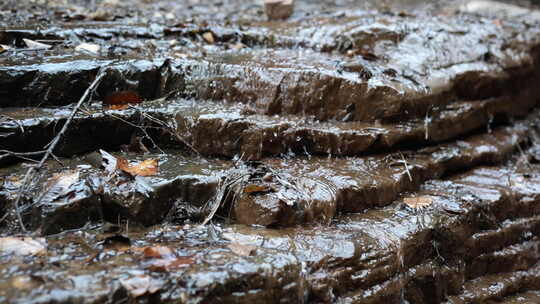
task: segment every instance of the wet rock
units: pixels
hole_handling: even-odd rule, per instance
[[[81,228],[88,223],[103,220],[114,222],[127,219],[136,224],[153,225],[164,220],[176,201],[188,201],[191,208],[202,208],[214,195],[222,173],[230,165],[226,162],[216,161],[211,162],[198,160],[194,158],[170,155],[166,158],[158,158],[160,165],[160,173],[153,177],[131,177],[119,171],[110,173],[98,168],[92,168],[84,161],[69,159],[67,169],[49,162],[51,172],[41,177],[45,186],[32,197],[24,198],[26,214],[33,227],[48,235],[72,229]],[[17,196],[17,191],[21,184],[24,173],[23,168],[18,168],[19,174],[9,174],[10,168],[5,168],[2,173],[5,180],[0,190],[0,194],[5,200],[6,205],[12,205]]]
[[[292,15],[294,8],[294,0],[264,0],[264,4],[265,12],[269,20],[274,20],[287,19]]]
[[[70,156],[95,150],[116,148],[130,143],[133,137],[137,136],[144,126],[150,128],[143,137],[148,141],[148,136],[160,134],[163,143],[169,141],[171,137],[167,135],[168,126],[162,124],[156,125],[147,121],[148,117],[160,120],[167,121],[166,111],[155,112],[144,115],[136,109],[130,109],[121,111],[105,110],[98,105],[94,105],[76,115],[71,125],[53,152],[58,156]],[[13,152],[31,152],[40,151],[50,142],[67,119],[71,111],[69,108],[11,108],[3,111],[3,115],[0,119],[0,128],[1,136],[0,143],[4,149]],[[6,153],[0,159],[2,165],[21,160],[12,154]],[[152,148],[156,148],[150,141],[148,145]]]
[[[167,303],[186,301],[190,303],[201,302],[227,303],[241,301],[254,301],[277,302],[284,300],[297,303],[302,297],[303,280],[300,265],[292,254],[269,249],[259,249],[256,256],[238,256],[226,248],[226,244],[211,244],[206,242],[198,229],[177,227],[183,232],[164,231],[174,254],[193,256],[194,263],[178,270],[159,274],[150,272],[144,269],[145,258],[142,253],[134,249],[120,252],[105,249],[98,251],[97,260],[91,259],[99,249],[97,239],[83,246],[83,239],[78,234],[68,234],[52,240],[49,246],[49,258],[62,267],[53,266],[46,258],[34,257],[32,263],[43,263],[39,276],[35,276],[38,287],[32,290],[11,287],[11,279],[2,280],[1,299],[9,301],[26,301],[32,299],[37,301],[65,303],[83,303],[109,301],[116,301],[127,298],[131,301],[139,301],[152,300]],[[154,293],[135,296],[127,291],[125,287],[128,280],[142,275],[147,276],[157,288]],[[14,268],[1,267],[0,276],[8,278],[9,272],[18,269],[32,271],[32,266],[25,265],[15,256],[2,256],[3,265],[11,264]],[[159,236],[132,234],[132,239],[142,246],[151,246],[159,243]],[[179,239],[184,233],[197,243],[184,242]],[[63,248],[69,249],[69,255],[63,253]],[[178,239],[170,239],[174,234]]]
[[[473,136],[457,143],[439,145],[414,152],[402,152],[380,156],[357,158],[332,159],[313,157],[290,160],[270,159],[263,161],[270,173],[271,182],[263,182],[262,186],[272,190],[267,192],[251,193],[240,193],[233,207],[237,221],[244,224],[273,225],[288,226],[306,222],[327,223],[336,214],[343,212],[359,212],[378,206],[383,206],[395,200],[401,192],[416,190],[420,184],[430,179],[434,179],[457,170],[481,164],[491,164],[503,162],[527,136],[526,128],[516,126],[515,130],[502,128],[494,131],[490,134]],[[460,209],[450,203],[443,207],[450,213],[460,213]],[[250,179],[247,183],[259,183],[258,179]]]
[[[534,284],[537,275],[538,241],[536,237],[539,210],[535,206],[539,198],[536,173],[523,184],[511,186],[500,178],[490,179],[489,185],[482,181],[473,188],[462,185],[490,171],[506,171],[510,180],[520,180],[521,172],[532,170],[523,168],[516,171],[512,162],[508,166],[476,169],[447,181],[436,181],[425,183],[416,195],[433,197],[433,205],[421,210],[403,208],[399,203],[377,210],[370,210],[364,213],[341,217],[336,226],[309,228],[292,228],[280,230],[253,230],[240,225],[225,233],[225,237],[238,242],[291,251],[309,266],[307,281],[311,288],[310,300],[315,301],[355,301],[366,303],[394,302],[404,297],[410,301],[430,301],[443,302],[448,294],[451,303],[457,299],[465,298],[480,301],[513,294],[516,288],[537,288]],[[503,282],[508,288],[499,289],[479,288],[476,282]],[[499,215],[493,219],[493,230],[484,226],[485,219],[492,211]],[[460,207],[460,213],[448,213],[445,207],[452,204]],[[465,291],[460,288],[465,283]]]
[[[0,67],[0,107],[12,107],[35,106],[39,99],[39,106],[48,105],[59,106],[77,102],[96,76],[101,67],[105,67],[107,75],[99,86],[97,92],[103,98],[116,91],[129,90],[137,92],[145,99],[151,100],[163,96],[156,96],[157,93],[165,94],[166,92],[159,91],[159,85],[164,81],[160,73],[160,68],[163,62],[153,62],[141,60],[130,60],[117,64],[109,60],[67,58],[71,60],[57,59],[25,65],[11,65]],[[16,96],[11,95],[13,91],[17,92]]]
[[[535,10],[474,0],[457,13],[445,8],[447,1],[420,5],[413,1],[382,4],[367,0],[361,9],[353,0],[298,2],[293,22],[267,22],[260,6],[244,1],[155,1],[149,4],[132,0],[66,4],[37,2],[31,7],[19,1],[0,3],[1,44],[5,50],[0,56],[0,148],[0,186],[0,232],[2,236],[18,232],[13,203],[29,163],[19,163],[26,158],[36,159],[65,121],[72,108],[63,106],[76,102],[100,69],[107,69],[107,76],[78,114],[54,153],[61,163],[49,160],[39,172],[37,187],[23,196],[19,210],[27,227],[46,235],[47,255],[27,256],[0,255],[0,302],[98,303],[103,302],[202,303],[306,303],[400,303],[537,302],[540,217],[538,126],[539,32]],[[110,166],[104,169],[96,155],[77,155],[104,149],[133,163],[153,159],[160,169],[142,178]],[[141,102],[122,110],[105,110],[97,103],[128,92]],[[89,43],[100,48],[99,54],[82,54],[75,47]],[[51,46],[46,49],[29,49],[24,39]],[[47,18],[47,28],[35,27]],[[189,226],[205,220],[206,226]]]

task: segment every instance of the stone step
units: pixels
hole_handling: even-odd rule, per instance
[[[537,238],[518,244],[511,245],[499,251],[483,254],[473,259],[467,267],[466,278],[470,280],[482,276],[482,275],[526,270],[538,262],[540,258],[540,244]]]
[[[357,71],[348,71],[341,68],[342,58],[306,50],[255,50],[247,52],[229,51],[224,57],[222,52],[209,54],[200,58],[168,60],[148,60],[135,56],[130,60],[117,61],[104,57],[93,58],[89,55],[73,54],[66,56],[60,54],[26,62],[18,61],[0,68],[0,107],[19,106],[64,105],[76,102],[96,75],[100,66],[109,71],[97,91],[101,99],[117,90],[131,90],[137,92],[145,99],[155,99],[172,92],[201,99],[225,100],[246,104],[254,112],[267,115],[294,115],[311,116],[318,120],[361,121],[391,120],[428,117],[442,111],[456,100],[482,100],[497,97],[501,98],[503,103],[511,103],[518,99],[523,99],[519,103],[535,104],[539,89],[533,86],[526,86],[537,77],[529,72],[514,68],[512,73],[497,81],[504,83],[504,87],[512,87],[513,91],[499,92],[487,83],[489,94],[457,94],[454,88],[437,95],[405,79],[383,79],[385,74],[379,73],[368,81],[362,80]],[[458,85],[469,88],[473,85],[457,79]],[[474,78],[475,85],[480,86],[484,76]],[[534,69],[527,66],[522,69]]]
[[[139,176],[134,178],[118,172],[111,173],[101,167],[102,156],[97,152],[77,158],[61,160],[61,164],[54,161],[47,162],[47,172],[41,175],[38,184],[43,185],[26,194],[22,214],[30,225],[45,234],[55,234],[65,230],[81,228],[89,222],[104,220],[115,222],[121,219],[126,219],[136,224],[151,225],[163,222],[170,213],[174,211],[175,217],[167,220],[186,221],[199,219],[203,215],[201,210],[214,196],[223,176],[232,166],[232,162],[217,160],[207,160],[196,157],[184,156],[178,152],[170,151],[166,154],[149,154],[142,156],[132,153],[122,153],[116,154],[132,162],[141,161],[145,159],[157,159],[159,168],[157,175],[145,177]],[[0,200],[4,205],[13,206],[26,171],[25,166],[0,168],[2,183],[0,189]],[[54,184],[55,176],[65,177],[66,184]]]
[[[528,144],[529,138],[535,135],[537,115],[533,113],[531,117],[512,126],[495,128],[491,133],[475,135],[465,139],[415,151],[403,151],[387,154],[358,158],[301,157],[290,159],[265,159],[261,162],[248,163],[236,169],[227,171],[229,176],[242,176],[225,191],[236,193],[234,201],[229,197],[214,203],[220,204],[226,218],[231,216],[240,223],[270,226],[287,226],[311,222],[328,223],[340,212],[358,212],[389,204],[405,191],[415,191],[424,182],[461,169],[468,169],[481,164],[495,164],[504,161],[517,149]],[[117,147],[123,144],[128,144],[137,128],[124,122],[140,123],[141,115],[137,110],[132,109],[119,112],[114,111],[80,114],[74,123],[74,129],[66,137],[68,145],[60,151],[70,151],[67,147],[72,147],[73,153],[80,153],[106,147]],[[172,206],[171,201],[163,202],[163,214],[145,217],[147,212],[153,198],[162,196],[158,193],[149,198],[139,195],[136,180],[131,186],[125,186],[126,196],[139,197],[140,202],[123,206],[115,202],[108,210],[115,216],[120,215],[146,225],[158,223]],[[48,120],[46,124],[32,119],[22,119],[20,124],[11,124],[12,130],[19,132],[22,125],[25,132],[6,136],[19,146],[22,134],[38,139],[28,142],[45,144],[43,132],[48,125],[54,131],[54,125]],[[171,113],[189,111],[187,105],[163,107],[159,102],[148,107],[146,114],[167,115]],[[204,200],[209,201],[217,191],[219,178],[215,177],[214,185],[209,188]],[[262,187],[263,191],[245,192],[250,186]],[[86,192],[97,201],[105,202],[105,198],[96,199],[95,190]],[[109,137],[116,142],[112,145],[105,145]],[[480,183],[484,178],[482,174],[481,178],[469,177]],[[93,134],[106,134],[107,138],[100,138]],[[66,169],[75,169],[79,164],[75,163]],[[15,175],[22,179],[22,171]],[[9,172],[14,169],[7,167],[4,171]],[[102,172],[97,179],[103,180]],[[51,177],[54,172],[50,172],[46,177]],[[221,186],[228,183],[226,178]],[[195,205],[200,206],[200,198]],[[119,126],[125,126],[124,132]],[[205,163],[199,159],[196,163]],[[179,176],[185,173],[177,172]]]
[[[445,303],[449,304],[466,303],[482,303],[503,298],[506,296],[510,296],[522,290],[538,290],[540,283],[540,264],[536,264],[535,266],[529,269],[520,271],[512,272],[501,275],[489,275],[464,284],[463,292],[460,295],[450,296]]]
[[[186,148],[193,152],[183,134],[176,134],[175,115],[192,111],[193,103],[182,100],[166,101],[161,99],[144,102],[142,105],[127,105],[127,109],[119,110],[112,110],[96,102],[85,104],[80,111],[75,115],[72,123],[62,138],[55,152],[56,156],[67,157],[79,154],[94,151],[101,148],[106,150],[117,149],[123,145],[127,145],[135,137],[142,137],[148,148],[153,149],[165,148],[169,145],[178,148]],[[23,154],[42,151],[60,130],[72,111],[72,107],[24,108],[17,107],[0,109],[0,145],[2,149],[0,157],[0,166],[20,160],[15,154],[19,153]]]
[[[511,220],[507,219],[502,221],[495,218],[492,220],[500,223],[498,228],[491,230],[484,230],[474,234],[466,241],[465,245],[467,248],[468,256],[475,257],[487,253],[502,250],[507,246],[530,239],[533,236],[540,234],[540,217],[535,216],[531,217],[518,218]]]
[[[137,275],[149,276],[159,282],[163,290],[159,293],[161,302],[173,302],[187,296],[188,301],[251,301],[254,297],[263,302],[274,302],[279,296],[293,303],[325,301],[370,303],[393,302],[402,297],[409,299],[443,299],[447,293],[452,304],[461,297],[487,298],[485,289],[475,289],[479,282],[492,282],[496,279],[512,278],[508,286],[533,289],[538,275],[538,266],[515,272],[503,272],[512,269],[499,268],[503,273],[493,274],[479,266],[463,263],[464,251],[480,252],[477,261],[485,261],[491,254],[482,254],[479,248],[484,242],[462,246],[471,235],[483,233],[485,219],[478,214],[497,213],[501,206],[507,206],[509,216],[515,214],[512,210],[526,209],[531,222],[540,215],[540,211],[535,207],[540,199],[538,164],[522,168],[517,160],[496,168],[482,167],[446,180],[428,182],[417,192],[407,194],[403,197],[430,197],[433,203],[423,209],[415,209],[405,206],[403,198],[384,208],[369,210],[363,213],[339,216],[333,224],[326,226],[291,227],[278,230],[240,225],[213,228],[175,227],[163,228],[155,227],[138,234],[136,224],[129,235],[132,246],[138,247],[159,245],[173,247],[179,256],[194,256],[195,264],[156,276],[145,267],[149,262],[141,257],[139,249],[123,251],[101,250],[100,243],[102,236],[91,232],[65,232],[58,237],[50,236],[48,257],[36,256],[30,265],[38,265],[40,259],[55,258],[65,272],[87,280],[91,278],[104,283],[73,285],[80,297],[77,301],[84,303],[102,300],[106,297],[126,296],[122,281]],[[42,287],[32,292],[11,288],[1,288],[4,299],[36,297],[63,302],[61,290],[65,290],[68,276],[59,274],[53,263],[44,263],[39,274],[46,283],[37,283]],[[193,167],[193,160],[167,159],[159,176],[149,180],[149,184],[163,184],[162,177],[172,176],[178,179],[194,179],[196,183],[210,179],[199,166]],[[499,262],[513,255],[527,257],[532,251],[525,249],[537,247],[535,240],[519,240],[513,245],[507,245],[507,240],[502,239],[493,248],[509,247],[492,253],[491,257],[501,255]],[[470,176],[480,176],[489,170],[506,171],[511,182],[495,187],[493,182],[477,185],[475,189],[462,186],[471,180]],[[17,272],[20,267],[15,257],[3,256],[7,263],[0,263],[0,276],[5,276],[4,284],[15,284],[8,268]],[[232,251],[226,242],[257,248],[253,256]],[[467,273],[475,272],[479,277],[465,283],[470,293],[461,293],[460,288]],[[168,170],[169,166],[176,167],[179,161],[184,165],[190,177],[177,176],[176,170]],[[71,242],[71,259],[65,260],[64,250],[66,241]],[[534,226],[519,233],[534,235]],[[492,194],[476,196],[483,187]],[[80,261],[100,259],[85,266]],[[201,186],[202,195],[210,191],[206,186]],[[208,164],[215,170],[223,165]],[[504,219],[495,218],[504,228]],[[154,204],[146,212],[160,208]],[[275,291],[260,286],[275,286]],[[103,192],[114,191],[109,187],[105,187]],[[114,269],[113,274],[102,269]],[[501,295],[505,295],[511,290],[507,288]],[[512,253],[512,248],[523,249]]]
[[[6,107],[45,106],[62,106],[77,102],[95,78],[101,69],[107,73],[98,86],[96,98],[102,100],[113,92],[126,90],[135,92],[144,99],[151,100],[166,94],[161,88],[165,85],[164,80],[166,75],[161,76],[163,60],[157,60],[153,61],[135,58],[121,61],[105,58],[101,58],[83,54],[73,54],[66,56],[51,56],[35,60],[31,58],[29,62],[21,61],[6,64],[0,67],[0,108]],[[174,76],[166,79],[173,80]]]
[[[326,302],[341,299],[343,303],[394,303],[404,295],[439,302],[447,295],[460,294],[462,285],[470,274],[483,277],[495,272],[504,277],[516,270],[525,271],[538,260],[538,245],[534,225],[518,233],[530,236],[509,245],[506,239],[495,240],[492,247],[503,249],[482,254],[483,242],[465,242],[472,235],[481,233],[485,220],[479,214],[498,211],[501,206],[512,206],[507,209],[526,209],[530,217],[528,221],[536,219],[540,213],[536,206],[540,198],[537,173],[519,185],[500,187],[495,196],[475,197],[476,191],[461,187],[462,180],[469,175],[476,175],[481,168],[461,176],[441,181],[432,181],[425,184],[420,191],[404,197],[431,197],[433,204],[425,209],[412,209],[404,205],[400,198],[395,204],[363,213],[337,217],[332,225],[325,227],[274,229],[254,229],[247,226],[235,226],[225,232],[226,238],[240,243],[279,249],[288,252],[292,252],[311,269],[307,280],[313,287],[312,301]],[[536,164],[532,169],[524,168],[513,173],[510,179],[515,180],[539,169]],[[515,162],[496,169],[500,170],[515,170]],[[487,260],[502,262],[483,268]],[[508,260],[519,261],[523,263],[501,263]],[[480,254],[474,256],[467,253],[471,250]],[[536,266],[531,268],[530,273],[537,271]],[[504,230],[511,236],[512,230]],[[477,295],[481,291],[470,291]]]
[[[56,28],[34,33],[28,30],[12,29],[3,32],[2,39],[15,45],[22,37],[49,38],[70,42],[82,34],[96,38],[98,45],[118,36],[133,40],[139,50],[143,39],[154,38],[160,57],[174,57],[177,52],[189,53],[189,59],[168,60],[168,67],[161,66],[163,61],[141,51],[114,61],[115,56],[94,56],[74,54],[72,48],[58,48],[36,56],[9,61],[0,70],[0,106],[43,105],[63,105],[75,102],[94,77],[99,66],[107,66],[113,72],[112,81],[105,81],[98,91],[104,97],[113,89],[132,86],[145,98],[158,98],[169,92],[163,90],[166,82],[169,88],[203,99],[225,99],[250,105],[257,113],[269,115],[277,114],[312,115],[318,120],[373,121],[424,117],[432,111],[458,100],[480,100],[503,96],[512,99],[521,91],[538,89],[530,84],[539,78],[536,66],[539,61],[537,34],[540,29],[514,21],[503,27],[472,18],[456,17],[445,20],[430,18],[421,21],[403,16],[388,16],[388,20],[381,21],[379,16],[360,15],[349,18],[325,18],[316,25],[309,19],[287,29],[264,29],[263,25],[239,29],[220,26],[206,28],[189,24],[176,31],[155,25],[145,29],[138,25],[117,27],[100,24],[84,29],[85,23],[73,28]],[[260,39],[269,40],[292,39],[295,48],[286,48],[278,43],[248,50],[227,50],[233,41]],[[175,37],[204,47],[189,46],[170,52],[168,46]],[[350,58],[339,53],[319,52],[333,50],[360,52]],[[216,41],[207,46],[202,35],[210,32]],[[439,33],[433,45],[418,45],[417,41],[433,41],[432,32]],[[250,32],[260,33],[259,38],[247,38]],[[366,60],[366,53],[379,58]],[[473,27],[481,25],[484,31],[475,31]],[[512,38],[513,44],[504,43]]]
[[[503,299],[499,301],[498,301],[494,303],[514,304],[518,304],[539,303],[540,301],[540,291],[536,290],[533,290],[529,291],[519,292],[514,295],[506,297]]]
[[[252,183],[267,190],[259,193],[248,193],[240,188],[237,200],[232,203],[233,214],[239,223],[273,226],[285,226],[313,222],[329,223],[338,212],[359,212],[391,203],[404,191],[416,191],[421,184],[428,180],[435,179],[461,169],[469,169],[481,164],[494,164],[502,162],[524,143],[531,129],[517,127],[519,129],[505,128],[496,129],[490,134],[477,135],[455,142],[414,151],[405,151],[363,158],[332,158],[312,157],[288,159],[264,159],[261,166],[255,168],[256,175],[244,185],[247,190]],[[471,181],[477,176],[470,176]]]
[[[304,283],[302,266],[292,254],[272,249],[258,248],[254,256],[238,254],[227,247],[228,243],[221,241],[217,242],[210,240],[205,227],[187,227],[175,226],[145,233],[130,230],[129,239],[112,234],[99,235],[92,232],[69,233],[47,239],[47,251],[45,255],[25,256],[0,255],[0,301],[12,303],[38,302],[45,303],[94,303],[132,301],[157,301],[161,303],[221,303],[261,301],[267,303],[301,303],[303,299]],[[125,244],[131,241],[131,246]]]
[[[355,156],[361,154],[387,150],[405,146],[420,145],[445,141],[477,131],[488,129],[492,121],[506,121],[513,115],[520,116],[533,106],[528,99],[516,99],[517,104],[507,103],[507,99],[496,99],[483,102],[463,102],[454,104],[426,119],[405,121],[395,124],[385,124],[353,122],[336,123],[301,120],[293,116],[277,116],[245,115],[245,109],[231,106],[228,111],[224,111],[222,106],[212,104],[209,108],[193,101],[193,111],[178,112],[176,118],[179,134],[188,140],[192,146],[202,154],[209,155],[231,157],[242,155],[244,159],[258,160],[266,156],[285,154],[292,152],[318,155]]]
[[[232,158],[241,156],[245,160],[258,160],[268,156],[286,155],[291,153],[317,155],[354,156],[418,145],[425,145],[450,140],[485,128],[488,132],[492,126],[511,120],[515,117],[523,117],[531,108],[530,99],[517,100],[513,105],[503,98],[482,102],[463,102],[455,104],[424,120],[415,120],[392,124],[380,124],[353,122],[341,123],[319,122],[308,119],[300,121],[294,116],[276,117],[251,114],[242,106],[182,99],[173,99],[169,101],[158,100],[149,101],[125,110],[115,111],[103,110],[96,102],[79,113],[56,152],[58,156],[69,156],[102,148],[111,149],[127,143],[134,134],[141,133],[147,140],[151,139],[159,145],[173,145],[178,148],[183,147],[203,155]],[[68,108],[7,108],[0,111],[0,131],[3,135],[0,140],[3,150],[21,153],[41,151],[61,127],[70,113]],[[6,154],[0,158],[0,164],[15,160],[12,156]],[[534,120],[535,111],[528,120]]]

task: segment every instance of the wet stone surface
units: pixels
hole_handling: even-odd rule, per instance
[[[296,1],[291,16],[266,16],[262,1],[137,1],[9,1],[0,2],[0,303],[535,303],[540,300],[540,88],[540,15],[537,2],[445,1]],[[52,145],[51,154],[41,165],[37,164]],[[76,104],[88,93],[77,112]]]

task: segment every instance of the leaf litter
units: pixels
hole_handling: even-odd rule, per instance
[[[136,298],[145,295],[150,294],[154,294],[162,288],[162,284],[155,279],[147,275],[138,275],[133,277],[125,279],[121,279],[120,283],[128,292],[132,297]]]
[[[157,159],[148,159],[135,164],[131,164],[128,160],[120,156],[115,156],[103,150],[99,150],[102,156],[103,162],[103,166],[107,172],[111,174],[119,170],[132,176],[153,176],[157,174],[159,167],[159,163]]]
[[[414,209],[418,209],[425,208],[431,206],[433,202],[433,198],[429,196],[421,196],[417,197],[408,197],[403,199],[403,202],[408,206]]]
[[[163,246],[149,246],[142,249],[143,256],[145,259],[146,268],[154,272],[168,272],[183,268],[195,263],[194,256],[181,256],[177,255],[175,251],[169,247]]]
[[[131,104],[138,104],[143,102],[142,97],[137,93],[133,91],[119,91],[106,96],[103,101],[103,105],[107,108],[113,110],[120,110],[125,109]]]

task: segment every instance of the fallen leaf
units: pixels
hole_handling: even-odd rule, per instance
[[[501,20],[499,19],[495,19],[491,21],[494,22],[492,23],[499,27],[502,27],[503,25]]]
[[[20,290],[29,290],[37,288],[42,284],[43,284],[43,280],[39,277],[26,275],[19,275],[21,276],[16,276],[11,279],[11,283],[12,287],[13,287]]]
[[[99,45],[95,44],[85,43],[81,43],[81,44],[76,47],[75,46],[75,51],[79,52],[88,53],[96,55],[100,53],[99,52],[101,48]]]
[[[125,279],[121,279],[120,282],[123,287],[129,292],[132,297],[136,298],[143,295],[156,293],[157,291],[161,289],[161,285],[154,279],[147,275],[140,275]]]
[[[46,253],[46,240],[43,238],[37,238],[35,239],[27,237],[4,237],[0,239],[0,253],[5,254],[28,255],[42,255]]]
[[[272,191],[271,187],[267,186],[251,184],[246,186],[245,187],[243,191],[243,192],[249,194],[262,193],[266,193]]]
[[[132,165],[125,159],[117,156],[117,165],[119,169],[133,176],[152,176],[157,174],[158,170],[158,159],[148,159],[136,164]]]
[[[103,150],[100,150],[100,154],[102,155],[102,165],[105,169],[107,172],[112,173],[117,169],[117,162],[118,162],[116,157]]]
[[[411,197],[405,198],[404,197],[403,202],[410,207],[415,209],[422,208],[430,206],[433,202],[433,198],[428,196],[421,196],[419,197]]]
[[[127,104],[120,104],[118,105],[111,105],[107,106],[107,109],[110,110],[124,110],[128,108],[130,106]]]
[[[232,243],[231,243],[227,246],[230,250],[239,255],[244,256],[249,256],[253,255],[256,251],[258,247],[251,245],[246,245],[239,243],[234,242]]]
[[[11,47],[4,45],[0,44],[0,54],[4,52],[9,50],[10,48],[11,50]]]
[[[246,45],[240,42],[237,43],[232,46],[232,49],[239,50],[246,48]]]
[[[168,272],[176,270],[180,268],[186,267],[194,263],[195,261],[192,256],[184,256],[182,257],[162,259],[155,259],[150,262],[147,267],[150,271],[159,272]]]
[[[104,106],[105,105],[118,105],[135,104],[140,103],[144,100],[135,92],[131,91],[120,91],[111,94],[105,97],[103,101]]]
[[[210,44],[214,44],[215,42],[214,36],[213,36],[212,32],[206,32],[202,34],[202,36],[206,42]]]
[[[80,174],[78,170],[68,170],[58,173],[54,174],[47,183],[44,194],[41,196],[40,203],[43,204],[48,204],[52,203],[59,198],[67,196],[75,191],[72,187],[72,185],[78,182]]]
[[[158,259],[169,258],[174,257],[174,251],[168,247],[162,246],[148,246],[143,249],[143,254],[145,258],[153,258]]]
[[[29,39],[23,38],[23,40],[27,47],[31,49],[49,49],[53,46],[46,44],[35,41]]]
[[[175,252],[171,248],[164,246],[149,246],[143,248],[142,252],[144,257],[147,261],[145,266],[150,270],[156,272],[167,272],[193,264],[195,261],[192,256],[177,256]]]

